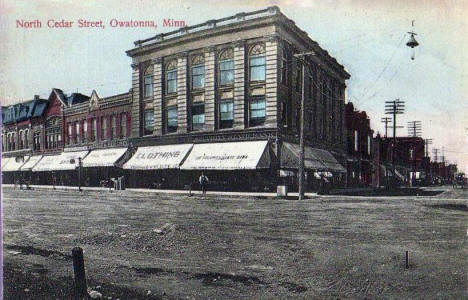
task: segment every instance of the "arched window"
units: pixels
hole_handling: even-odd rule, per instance
[[[249,77],[250,81],[264,81],[265,79],[266,66],[265,53],[265,48],[263,44],[256,44],[250,48],[249,55]]]
[[[177,91],[177,62],[174,58],[173,60],[169,61],[166,66],[166,94],[176,93]]]
[[[205,75],[204,56],[202,55],[196,55],[192,57],[191,65],[192,89],[199,89],[204,88],[205,82]]]
[[[233,59],[234,55],[232,47],[221,51],[219,55],[218,66],[219,64],[219,83],[220,85],[224,85],[233,84],[234,80],[234,61]]]
[[[153,66],[150,66],[145,70],[144,75],[144,98],[149,98],[153,97]]]

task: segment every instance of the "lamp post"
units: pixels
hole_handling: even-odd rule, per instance
[[[304,56],[315,55],[315,52],[311,51],[302,53],[294,54],[294,57],[301,60],[302,64],[302,76],[301,99],[301,106],[300,129],[300,144],[299,163],[298,174],[299,172],[298,185],[299,183],[298,192],[298,199],[303,201],[304,197],[304,162],[305,158],[304,131],[305,107],[305,65]]]

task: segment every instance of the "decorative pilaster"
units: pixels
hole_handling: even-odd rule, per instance
[[[266,84],[265,86],[266,90],[266,116],[265,127],[273,128],[277,127],[278,113],[278,96],[277,98],[278,90],[278,62],[280,58],[278,48],[278,36],[271,36],[267,38],[265,43],[266,57],[266,76],[265,80]]]
[[[154,128],[153,135],[162,135],[163,129],[163,120],[162,116],[163,112],[163,95],[163,78],[162,74],[163,70],[162,63],[163,63],[161,58],[157,58],[152,60],[153,66],[153,93],[154,97],[153,101],[154,117]]]
[[[138,64],[132,64],[132,81],[133,99],[131,113],[132,113],[131,136],[133,137],[137,137],[141,136],[142,121],[140,117],[141,113],[141,104],[140,97],[141,99],[140,90],[140,69]],[[107,137],[105,136],[101,136],[100,139],[103,140]]]
[[[247,123],[245,119],[247,108],[245,100],[245,41],[236,42],[234,49],[234,114],[234,129],[243,129],[246,127]]]
[[[215,57],[216,51],[214,47],[211,47],[206,50],[205,55],[205,126],[207,131],[214,131],[215,127],[215,111],[216,105],[215,88],[216,70],[216,66]]]
[[[184,52],[180,54],[178,58],[177,69],[177,102],[178,124],[178,128],[177,133],[186,133],[187,131],[187,70],[187,53]]]

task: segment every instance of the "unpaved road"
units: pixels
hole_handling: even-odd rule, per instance
[[[466,191],[450,191],[436,197],[374,198],[328,196],[301,201],[268,199],[208,198],[130,193],[52,191],[46,190],[22,191],[4,188],[3,199],[5,299],[70,299],[72,278],[71,248],[81,246],[84,250],[88,283],[93,288],[97,287],[106,299],[221,299],[252,298],[258,299],[299,298],[388,298],[461,299],[467,297],[467,226]],[[410,269],[405,269],[404,254],[408,249],[410,256]]]

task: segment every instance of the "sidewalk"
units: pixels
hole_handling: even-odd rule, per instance
[[[207,191],[206,195],[211,196],[234,196],[239,197],[241,196],[254,197],[277,198],[277,194],[269,192],[236,192],[214,191]],[[113,189],[110,190],[113,192],[123,193],[130,192],[145,193],[160,194],[178,194],[189,195],[189,190],[172,190],[154,189],[132,188],[128,188],[121,191],[116,191]],[[100,191],[109,192],[109,188],[99,187],[82,187],[82,191]],[[30,188],[35,189],[53,190],[54,188],[52,185],[30,185]],[[55,191],[56,190],[78,190],[78,186],[55,186]],[[318,196],[318,193],[305,193],[305,197],[313,197]],[[2,184],[2,188],[14,188],[14,184]],[[201,195],[203,192],[196,190],[191,192],[192,195]],[[288,193],[288,197],[298,197],[298,193]],[[19,189],[19,186],[16,186],[16,189]]]

